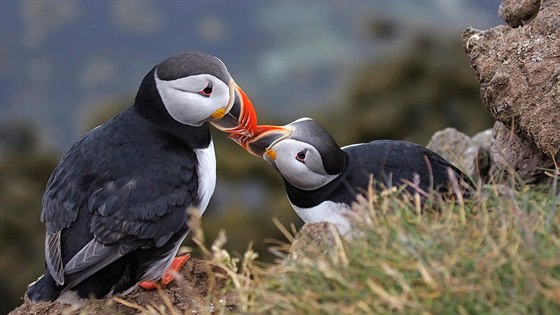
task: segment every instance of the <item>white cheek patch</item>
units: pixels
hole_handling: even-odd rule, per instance
[[[162,101],[168,112],[175,120],[181,123],[189,125],[198,126],[207,121],[216,110],[227,107],[230,98],[228,86],[223,82],[214,76],[207,74],[196,75],[169,81],[159,79],[156,72],[154,75],[156,86]],[[209,97],[198,94],[207,86],[210,81],[213,91]]]
[[[308,150],[305,161],[305,165],[314,172],[318,174],[327,176],[328,174],[325,169],[323,163],[320,153],[314,148],[310,149],[308,149]]]
[[[297,161],[295,157],[297,153],[304,149],[312,150],[316,151],[316,149],[310,145],[306,143],[291,139],[287,139],[277,143],[277,144],[272,147],[276,153],[276,157],[274,163],[281,174],[291,185],[303,190],[312,190],[320,188],[334,179],[337,175],[327,175],[321,161],[309,161],[312,163],[318,163],[322,165],[312,167],[320,170],[317,172],[304,163]]]

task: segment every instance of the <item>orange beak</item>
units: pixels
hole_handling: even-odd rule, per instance
[[[251,101],[242,89],[232,80],[230,84],[230,97],[231,101],[226,108],[220,109],[213,113],[211,124],[220,130],[230,134],[229,138],[236,142],[247,151],[255,156],[262,157],[269,147],[280,140],[290,136],[293,131],[291,127],[267,125],[257,125],[257,116]],[[271,150],[269,155],[273,154]]]
[[[229,110],[225,109],[222,111],[214,113],[213,117],[215,120],[211,122],[217,129],[232,134],[229,136],[233,138],[242,137],[251,137],[255,135],[257,130],[257,116],[252,103],[249,98],[239,86],[232,81],[230,82],[230,97],[232,101],[228,106]]]
[[[235,137],[230,134],[230,138],[236,142],[247,151],[252,154],[259,157],[263,157],[263,154],[267,153],[268,158],[272,158],[275,154],[271,147],[278,142],[288,137],[292,134],[293,130],[290,126],[259,125],[258,125],[255,130],[257,131],[253,137]]]

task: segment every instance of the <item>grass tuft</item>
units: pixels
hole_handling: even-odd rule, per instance
[[[475,192],[473,198],[451,202],[432,196],[422,206],[414,196],[404,196],[399,189],[393,188],[378,192],[371,189],[355,203],[352,218],[354,229],[351,240],[342,239],[336,234],[328,241],[310,245],[312,250],[300,251],[296,256],[277,249],[282,245],[273,248],[281,256],[280,264],[261,267],[256,260],[257,256],[250,248],[240,260],[233,258],[223,249],[225,234],[221,235],[210,251],[215,263],[228,271],[234,291],[239,295],[239,311],[244,313],[297,314],[358,314],[391,313],[424,314],[560,314],[560,199],[556,182],[547,187],[530,187],[515,181],[510,183],[486,185]],[[289,241],[293,240],[289,230],[282,228]]]

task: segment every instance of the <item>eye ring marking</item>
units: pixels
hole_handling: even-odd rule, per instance
[[[307,151],[307,149],[303,149],[303,150],[297,153],[295,158],[300,162],[305,164],[305,160]]]
[[[212,83],[210,81],[207,86],[202,90],[198,93],[201,95],[206,97],[210,97],[210,96],[213,91]]]

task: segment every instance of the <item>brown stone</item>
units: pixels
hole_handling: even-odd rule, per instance
[[[340,238],[337,227],[333,224],[326,222],[315,223],[305,224],[299,232],[292,245],[290,252],[290,258],[296,261],[299,257],[336,256],[336,243]]]
[[[469,28],[463,34],[463,42],[471,64],[476,71],[481,84],[481,96],[483,104],[496,120],[502,123],[515,133],[515,138],[526,143],[515,148],[535,148],[537,153],[546,155],[550,159],[542,159],[541,162],[548,161],[549,165],[522,162],[518,158],[520,165],[510,164],[513,169],[518,169],[531,178],[536,170],[526,169],[537,165],[547,168],[554,168],[553,159],[559,162],[560,154],[560,0],[543,0],[537,15],[522,27],[514,28],[507,26],[498,26],[490,30],[482,31]],[[497,143],[494,151],[498,150],[507,155],[505,142]],[[535,1],[516,1],[515,8],[523,3],[534,8]],[[502,6],[504,12],[513,1],[503,1]]]
[[[552,162],[549,157],[539,151],[533,143],[513,132],[502,123],[496,122],[493,129],[493,136],[494,140],[490,151],[492,159],[496,167],[500,169],[512,169],[522,178],[528,182],[535,182],[543,178],[543,169],[550,168]]]
[[[521,26],[533,19],[537,14],[539,10],[541,4],[541,0],[502,0],[502,1],[499,7],[499,14],[501,18],[505,21],[512,27],[516,27]]]

